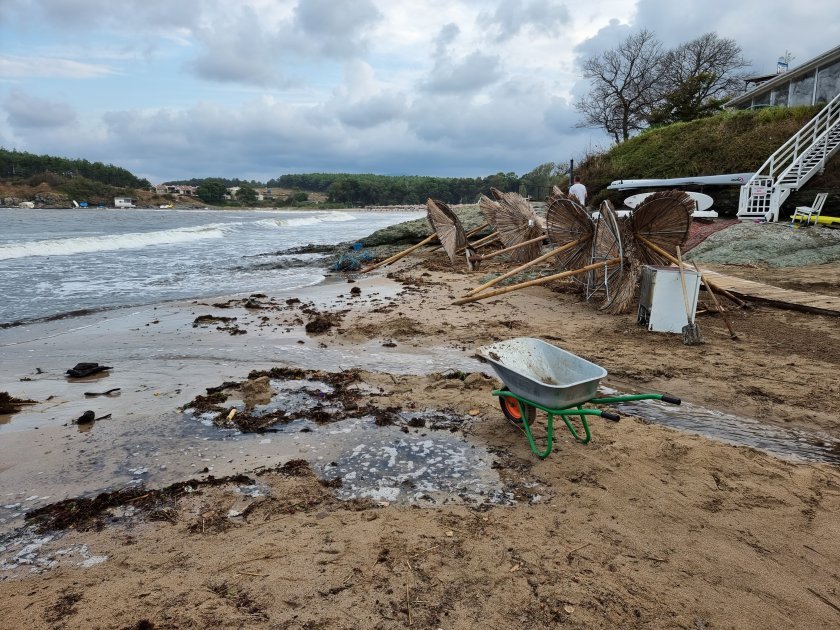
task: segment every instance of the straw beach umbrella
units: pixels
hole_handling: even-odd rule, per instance
[[[496,214],[496,227],[499,237],[505,248],[510,248],[531,240],[528,246],[518,248],[511,252],[511,259],[516,262],[526,262],[535,258],[539,255],[540,243],[533,240],[545,234],[536,215],[527,200],[517,193],[501,193],[498,203],[498,210]]]
[[[485,218],[486,222],[495,230],[496,217],[499,207],[498,202],[482,194],[479,200],[479,208]]]
[[[465,248],[468,244],[466,234],[460,221],[447,204],[440,200],[429,198],[427,202],[427,219],[437,235],[440,243],[454,265],[458,251]]]
[[[675,255],[677,246],[683,246],[687,238],[695,203],[684,191],[672,190],[654,193],[646,198],[634,211],[630,219],[631,230],[634,238],[641,237],[670,253]],[[668,265],[671,261],[647,247],[638,247],[637,251],[639,260],[642,264],[659,265]]]
[[[549,199],[546,213],[547,235],[550,241],[559,247],[575,242],[577,243],[573,248],[562,250],[556,257],[556,261],[559,267],[567,269],[579,268],[590,263],[593,236],[595,225],[590,216],[581,205],[574,200],[565,196],[558,188],[559,195],[553,194]]]

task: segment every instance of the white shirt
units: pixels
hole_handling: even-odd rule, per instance
[[[569,195],[574,197],[578,199],[581,205],[585,205],[586,200],[587,190],[583,184],[579,183],[574,183],[569,189]]]

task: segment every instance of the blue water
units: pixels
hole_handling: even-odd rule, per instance
[[[0,208],[0,324],[47,318],[74,312],[241,293],[282,291],[313,285],[323,280],[328,259],[321,254],[282,254],[284,250],[310,244],[334,244],[359,239],[382,227],[421,216],[417,213],[347,211],[175,210],[112,210],[104,209],[32,210]]]

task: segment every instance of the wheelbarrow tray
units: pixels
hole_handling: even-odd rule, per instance
[[[478,355],[488,362],[505,385],[511,392],[523,398],[548,408],[559,409],[581,404],[595,398],[600,380],[607,376],[607,371],[602,367],[539,339],[523,337],[498,342],[478,349]]]

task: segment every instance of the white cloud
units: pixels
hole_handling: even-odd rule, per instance
[[[103,65],[78,62],[68,59],[37,57],[21,57],[0,55],[0,78],[56,78],[87,79],[105,77],[116,73],[114,69]]]
[[[3,106],[11,126],[17,130],[50,129],[75,125],[77,121],[77,114],[70,104],[41,98],[18,90],[13,90],[4,101]]]
[[[231,21],[224,23],[216,23],[197,31],[197,40],[203,44],[204,52],[191,62],[187,64],[187,68],[195,72],[199,77],[209,80],[259,85],[282,84],[283,80],[277,67],[277,59],[281,50],[279,37],[266,31],[258,15],[250,8],[244,7]]]
[[[315,43],[319,52],[329,57],[345,58],[358,55],[366,50],[368,43],[366,37],[382,16],[371,0],[354,0],[350,2],[336,2],[332,0],[300,0],[295,11],[294,27],[308,40]]]
[[[516,36],[525,31],[536,32],[543,35],[556,36],[563,34],[563,29],[571,23],[571,13],[565,4],[551,0],[503,0],[498,5],[493,13],[485,12],[480,13],[478,17],[479,24],[493,33],[497,42],[503,42]]]
[[[502,71],[499,57],[494,55],[487,55],[479,51],[474,51],[463,59],[455,60],[445,57],[438,59],[427,77],[421,84],[421,88],[426,92],[463,93],[472,93],[498,81],[502,75]]]

